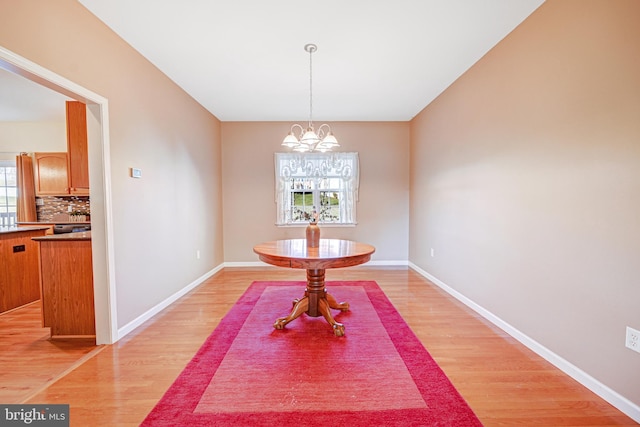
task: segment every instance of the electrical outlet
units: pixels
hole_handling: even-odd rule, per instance
[[[196,253],[196,259],[200,259],[200,250],[197,250]]]
[[[626,331],[626,341],[625,343],[626,347],[630,349],[640,353],[640,331],[639,331],[627,326]]]
[[[430,255],[431,257],[435,257],[435,252],[434,248],[430,248]]]

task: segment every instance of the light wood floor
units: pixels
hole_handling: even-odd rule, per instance
[[[410,269],[402,268],[357,268],[327,271],[327,280],[375,280],[486,426],[638,426],[635,422],[561,372]],[[107,346],[63,377],[29,399],[29,403],[67,403],[71,405],[71,426],[136,426],[141,422],[238,298],[254,280],[305,280],[304,270],[234,268],[223,270],[154,318],[112,346]],[[47,368],[48,362],[40,361],[31,362],[29,371],[35,373]],[[7,369],[6,361],[1,359],[3,370]]]
[[[101,346],[95,346],[95,340],[91,339],[74,340],[66,339],[50,340],[50,329],[41,327],[42,321],[40,300],[0,315],[0,403],[7,404],[21,403],[65,374],[76,365],[100,350]]]

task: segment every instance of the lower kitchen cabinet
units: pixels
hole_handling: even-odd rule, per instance
[[[59,235],[51,235],[33,239],[39,242],[40,250],[40,268],[43,322],[43,326],[51,328],[51,338],[78,337],[95,337],[95,312],[93,287],[92,256],[90,232]]]
[[[40,296],[40,290],[38,270],[38,245],[31,239],[35,237],[44,236],[46,227],[38,227],[12,228],[0,227],[0,313],[11,310],[38,300]]]

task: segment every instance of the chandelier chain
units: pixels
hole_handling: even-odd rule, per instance
[[[309,65],[310,73],[309,71],[310,83],[310,87],[309,91],[310,93],[309,97],[310,101],[309,114],[309,127],[312,128],[313,126],[312,113],[313,99],[313,95],[312,91],[313,87],[312,78],[313,78],[312,73],[313,69],[312,64],[312,59],[313,53],[316,49],[314,45],[310,45],[308,46],[309,58]]]

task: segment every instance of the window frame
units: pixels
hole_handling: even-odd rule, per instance
[[[320,214],[320,193],[327,192],[336,192],[340,200],[339,209],[339,221],[329,221],[319,218],[318,223],[327,226],[353,226],[357,225],[356,216],[356,206],[358,198],[359,180],[359,164],[358,153],[347,153],[336,152],[332,153],[275,153],[274,158],[275,162],[276,216],[276,225],[284,227],[289,226],[307,226],[309,219],[295,220],[293,197],[294,192],[302,192],[313,193],[314,202],[313,206]],[[309,190],[305,188],[299,189],[293,188],[292,181],[298,179],[311,183]],[[330,179],[333,184],[337,183],[340,188],[321,188],[320,183],[324,179]]]
[[[4,190],[0,196],[0,217],[0,226],[15,225],[17,219],[18,197],[17,174],[17,166],[15,161],[5,160],[0,160],[0,166],[3,170],[2,174],[4,179],[2,180],[3,184],[0,186]],[[6,178],[6,168],[11,168],[14,170],[15,180],[15,185],[11,186]],[[14,189],[15,195],[15,205],[9,205],[9,189]],[[9,209],[13,207],[13,210]],[[9,214],[13,213],[13,215]]]

